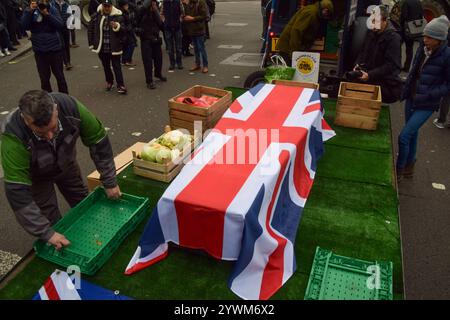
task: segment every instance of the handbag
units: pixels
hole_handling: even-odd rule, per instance
[[[407,21],[405,24],[405,34],[408,38],[413,39],[417,39],[422,37],[424,29],[427,24],[427,20],[424,18],[420,19],[419,19],[411,21]]]

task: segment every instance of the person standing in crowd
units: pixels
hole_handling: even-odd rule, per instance
[[[70,15],[68,11],[70,5],[67,0],[52,0],[51,5],[55,7],[59,13],[61,18],[63,22],[63,27],[60,32],[61,37],[63,45],[63,61],[65,70],[70,70],[74,67],[71,65],[70,44],[70,31],[67,26],[67,21]]]
[[[52,91],[50,82],[51,72],[56,77],[59,92],[68,93],[68,89],[63,70],[63,49],[62,42],[59,35],[59,31],[64,27],[61,19],[57,11],[54,7],[50,6],[48,2],[44,0],[37,1],[31,0],[29,8],[24,11],[22,22],[25,29],[31,31],[31,40],[42,89],[48,92]]]
[[[135,23],[135,15],[134,10],[131,9],[128,0],[119,0],[118,5],[119,3],[119,8],[122,12],[123,19],[124,23],[123,31],[124,35],[123,40],[123,48],[122,63],[123,65],[131,67],[136,65],[132,60],[133,53],[136,46],[137,41],[136,37],[134,33]]]
[[[441,101],[439,109],[439,116],[433,120],[433,123],[437,128],[442,129],[449,127],[450,129],[450,121],[448,118],[450,106],[450,91]],[[450,46],[450,31],[447,37],[447,45]]]
[[[182,60],[182,39],[181,22],[184,16],[184,8],[182,4],[181,0],[163,0],[161,11],[161,17],[164,24],[164,29],[166,41],[168,49],[169,59],[170,63],[169,70],[175,70],[175,63],[179,70],[183,69]]]
[[[450,26],[450,22],[446,16],[443,15],[434,19],[428,23],[423,32],[424,38],[415,55],[412,67],[405,84],[401,100],[406,100],[405,105],[405,118],[406,122],[404,127],[401,131],[398,140],[399,150],[396,164],[397,174],[397,179],[400,180],[404,177],[412,177],[416,160],[418,137],[419,130],[423,125],[439,107],[442,98],[446,96],[450,91],[450,49],[447,42],[448,30]]]
[[[9,44],[9,37],[7,31],[7,20],[6,9],[4,6],[2,2],[0,2],[0,57],[8,56],[11,55],[8,48]]]
[[[70,244],[63,234],[56,232],[52,226],[61,218],[54,186],[56,185],[70,206],[74,207],[88,195],[88,189],[85,184],[76,157],[76,148],[78,137],[89,149],[91,157],[101,175],[101,180],[108,199],[118,199],[122,195],[117,182],[112,148],[106,130],[97,118],[80,102],[71,96],[60,93],[49,93],[39,90],[27,91],[21,98],[18,108],[8,115],[1,128],[1,162],[5,177],[4,182],[6,196],[19,224],[30,234],[52,245],[58,250]]]
[[[163,30],[163,24],[159,13],[159,9],[155,0],[147,0],[139,9],[136,20],[137,27],[136,32],[141,41],[141,53],[143,61],[147,88],[152,89],[156,88],[155,84],[153,80],[153,75],[160,80],[164,82],[168,79],[162,75],[162,51],[161,47],[162,43],[162,39],[160,36],[160,31]]]
[[[215,6],[216,8],[215,0],[206,0],[207,18],[205,21],[205,37],[206,39],[210,39],[210,33],[209,24],[215,12]]]
[[[15,46],[19,46],[20,44],[17,38],[18,27],[18,23],[16,15],[16,13],[19,9],[19,4],[18,0],[3,0],[7,2],[6,3],[7,25],[7,27],[11,43]]]
[[[106,91],[111,91],[114,84],[114,77],[111,68],[111,63],[113,68],[117,86],[117,92],[120,94],[127,94],[127,90],[124,83],[121,65],[121,55],[123,52],[122,42],[123,34],[121,29],[123,28],[123,21],[122,12],[112,5],[112,0],[103,0],[102,4],[98,6],[97,12],[92,15],[88,28],[88,41],[89,47],[93,52],[98,54],[103,66],[106,82]]]
[[[413,56],[413,49],[415,40],[408,36],[407,31],[408,25],[407,27],[408,22],[419,20],[423,18],[423,8],[420,0],[404,0],[401,8],[400,23],[401,33],[402,39],[405,44],[406,50],[406,57],[404,65],[401,71],[409,72]]]
[[[181,26],[182,32],[182,52],[183,56],[188,57],[195,56],[190,52],[190,48],[192,44],[192,39],[188,34],[187,25],[187,21],[186,23],[183,19]],[[182,0],[183,7],[183,11],[184,11],[185,4],[186,6],[188,0]]]
[[[18,27],[17,28],[17,36],[18,40],[21,40],[23,38],[28,38],[28,35],[22,25],[21,20],[23,15],[23,11],[28,5],[28,1],[24,0],[18,0],[19,6],[18,5],[18,9],[16,12],[16,19]]]
[[[192,71],[202,70],[202,73],[208,73],[208,61],[207,54],[205,46],[205,22],[207,14],[206,10],[206,4],[204,0],[186,0],[186,3],[182,4],[184,5],[185,16],[183,20],[186,22],[187,33],[191,37],[194,46],[195,58],[195,65],[189,70]],[[201,67],[203,64],[203,68]]]
[[[376,23],[372,25],[372,29],[367,34],[361,51],[356,60],[355,70],[361,69],[361,76],[357,79],[361,82],[381,86],[383,103],[392,103],[398,101],[400,97],[402,84],[399,75],[401,71],[401,37],[388,19],[389,11],[387,6],[379,5],[380,19],[379,25]]]

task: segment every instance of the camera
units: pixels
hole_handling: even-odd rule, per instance
[[[349,71],[345,73],[345,76],[347,80],[353,81],[358,79],[362,77],[363,74],[362,71],[367,72],[367,71],[362,63],[354,69],[356,70]]]

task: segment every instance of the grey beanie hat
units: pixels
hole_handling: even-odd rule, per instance
[[[446,15],[442,15],[439,17],[435,18],[428,23],[425,27],[422,35],[439,40],[443,40],[441,41],[447,40],[448,32],[450,26],[450,22]]]

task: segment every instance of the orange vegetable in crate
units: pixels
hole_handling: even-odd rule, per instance
[[[199,107],[209,107],[219,99],[214,97],[204,95],[200,98],[197,98],[192,96],[186,97],[178,97],[175,102],[180,102],[186,104],[193,105]]]

